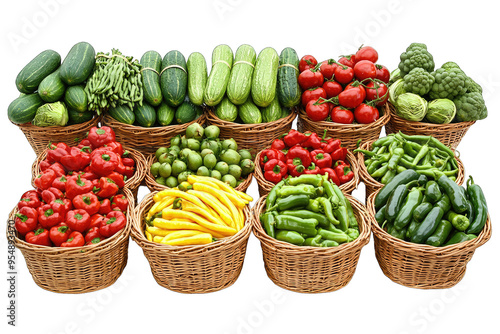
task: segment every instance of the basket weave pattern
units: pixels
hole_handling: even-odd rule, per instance
[[[156,192],[147,195],[135,209],[131,235],[134,240],[143,250],[144,254],[150,263],[152,274],[159,285],[173,291],[185,293],[206,293],[221,290],[233,284],[237,279],[241,271],[246,251],[247,243],[251,230],[251,224],[249,220],[250,211],[247,206],[244,210],[246,220],[244,228],[235,235],[207,245],[183,246],[171,246],[148,241],[144,235],[145,224],[143,218],[154,203],[153,198]]]
[[[464,276],[467,264],[471,259],[476,249],[488,241],[491,236],[491,222],[489,216],[484,228],[476,239],[453,245],[442,247],[437,247],[407,242],[393,237],[381,228],[375,220],[374,200],[378,192],[369,195],[367,202],[367,208],[372,226],[376,257],[381,269],[386,276],[396,283],[409,287],[425,289],[435,289],[448,288],[457,284]]]
[[[362,247],[368,244],[370,236],[370,223],[364,206],[352,196],[347,195],[358,221],[360,234],[356,240],[336,247],[323,248],[302,246],[297,246],[277,240],[267,235],[260,222],[259,216],[265,209],[265,197],[261,197],[252,209],[252,221],[254,234],[260,240],[266,272],[268,276],[276,285],[292,291],[306,293],[318,293],[334,291],[346,286],[354,274]]]
[[[388,103],[381,107],[381,115],[379,119],[372,123],[368,124],[342,124],[326,121],[320,121],[318,122],[310,120],[303,108],[300,109],[298,121],[298,130],[302,132],[308,131],[322,134],[326,128],[326,132],[327,136],[341,140],[343,146],[353,150],[357,147],[357,142],[361,139],[362,142],[379,139],[382,127],[388,123],[390,118]]]
[[[122,189],[129,202],[126,227],[111,237],[93,246],[87,246],[70,248],[39,246],[28,243],[16,236],[14,240],[15,246],[20,249],[25,259],[28,269],[37,285],[46,290],[61,293],[84,293],[103,289],[113,284],[120,276],[127,263],[129,237],[133,215],[134,199],[129,189]],[[10,214],[9,219],[14,221],[17,207]]]

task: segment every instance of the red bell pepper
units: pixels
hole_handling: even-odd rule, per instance
[[[314,150],[322,148],[321,147],[321,138],[316,133],[306,132],[305,134],[307,138],[301,145],[302,146],[308,148],[310,148]]]
[[[101,223],[100,228],[100,233],[105,237],[110,237],[118,232],[123,229],[126,225],[126,217],[122,212],[118,211],[111,211]]]
[[[35,187],[40,191],[46,190],[47,189],[51,186],[53,181],[57,176],[54,170],[48,169],[44,172],[40,173],[37,177],[34,182],[35,183]]]
[[[123,188],[125,184],[123,175],[116,172],[109,173],[106,177],[112,180],[119,188]]]
[[[90,221],[91,220],[90,224],[90,228],[94,227],[98,227],[100,226],[102,221],[106,219],[105,218],[102,214],[93,214],[95,215],[91,215]]]
[[[109,151],[107,152],[103,152],[99,150],[98,154],[92,154],[91,163],[91,171],[92,171],[101,176],[104,176],[109,174],[115,170],[119,162],[119,156],[114,153]]]
[[[100,203],[97,197],[94,193],[90,192],[87,193],[78,195],[73,198],[73,205],[75,209],[82,209],[84,210],[91,216],[99,212],[100,207]]]
[[[79,247],[84,246],[85,242],[83,235],[81,233],[77,231],[73,231],[69,236],[69,238],[59,246],[62,247]]]
[[[112,198],[111,209],[116,210],[114,209],[118,209],[123,212],[127,212],[129,202],[128,201],[125,195],[121,194],[120,194],[118,195],[117,195]]]
[[[39,228],[34,231],[28,232],[25,237],[26,242],[33,244],[47,246],[52,246],[49,236],[49,230],[48,230],[44,228]]]
[[[38,214],[37,210],[31,207],[23,206],[16,215],[15,222],[15,227],[18,232],[22,235],[26,235],[28,232],[32,231],[37,227],[38,223]]]
[[[71,176],[76,178],[79,174],[82,178],[84,178],[91,181],[95,179],[99,179],[101,177],[92,171],[90,166],[88,166],[84,168],[83,171],[78,172],[78,174],[73,174],[75,175]]]
[[[311,155],[313,163],[321,169],[321,168],[325,168],[332,167],[332,159],[330,155],[322,150],[317,150],[311,151]]]
[[[274,149],[265,149],[261,153],[259,161],[261,168],[264,168],[264,165],[269,161],[275,159],[285,162],[286,161],[284,153],[278,150]]]
[[[347,148],[343,147],[341,147],[333,152],[332,154],[331,152],[331,157],[333,161],[343,161],[346,159],[347,153]]]
[[[66,174],[66,172],[63,165],[61,163],[57,162],[55,162],[46,169],[47,170],[53,170],[56,174],[57,177],[62,176]]]
[[[286,156],[287,161],[288,160],[294,160],[295,158],[299,158],[301,162],[300,164],[307,168],[309,167],[311,163],[311,159],[310,152],[306,149],[298,145],[297,145],[290,148]]]
[[[349,165],[342,161],[338,161],[335,165],[336,165],[335,169],[334,169],[339,179],[340,184],[343,184],[348,182],[353,179],[354,175],[354,174]]]
[[[79,171],[84,169],[90,162],[90,156],[88,152],[90,152],[90,147],[85,147],[81,148],[75,147],[71,147],[70,152],[66,155],[62,157],[60,161],[66,170],[73,171]]]
[[[109,198],[113,196],[119,191],[119,187],[118,186],[114,181],[109,178],[105,177],[101,177],[97,186],[99,190],[96,193],[97,196],[101,198]]]
[[[101,240],[105,239],[104,238],[101,234],[99,228],[100,227],[95,226],[94,227],[90,227],[87,231],[84,238],[86,242],[91,242],[93,239],[98,238]]]
[[[47,159],[43,160],[42,160],[39,165],[40,171],[43,172],[48,169],[51,165],[47,160]]]
[[[275,139],[272,143],[271,148],[279,151],[283,150],[287,147],[286,146],[284,142],[284,141],[278,138],[279,139]]]
[[[83,139],[78,143],[77,147],[82,148],[86,146],[91,146],[91,144],[89,140],[87,139],[89,138],[85,138]]]
[[[57,177],[56,180],[55,178],[52,184],[52,187],[56,188],[62,191],[62,192],[66,192],[66,188],[67,180],[66,176],[62,175],[64,176]]]
[[[49,204],[54,201],[54,200],[63,198],[64,196],[63,192],[57,188],[53,187],[51,187],[46,190],[43,190],[41,194],[42,198],[45,202],[45,203]]]
[[[18,209],[25,207],[37,208],[41,205],[41,201],[39,193],[35,190],[31,190],[24,193],[21,198],[17,205]]]
[[[66,213],[72,209],[73,207],[71,200],[70,200],[66,198],[62,199],[57,199],[50,203],[54,212],[55,212],[59,213],[62,217],[66,217]]]
[[[313,163],[308,167],[308,168],[304,170],[304,174],[319,174],[320,172],[320,168]]]
[[[135,161],[131,158],[122,157],[121,162],[122,160],[122,164],[126,167],[135,167]]]
[[[84,178],[81,178],[79,174],[76,178],[71,177],[67,180],[66,187],[66,197],[71,200],[76,196],[80,194],[88,193],[88,192],[92,191],[93,187],[94,187],[91,181],[88,180]]]
[[[285,143],[288,147],[292,147],[294,146],[302,143],[306,141],[307,138],[306,135],[296,130],[292,129],[283,137],[284,144]]]
[[[340,182],[338,177],[333,168],[321,168],[320,170],[320,174],[324,175],[327,174],[330,181],[334,183],[338,186],[340,186]]]
[[[272,159],[265,163],[264,168],[264,175],[265,179],[276,184],[286,177],[287,173],[287,167],[285,163],[284,162],[277,159]]]
[[[100,207],[98,213],[102,215],[105,215],[112,211],[111,203],[110,199],[106,198],[100,201]]]
[[[99,243],[105,239],[104,237],[98,238],[100,237],[97,237],[93,239],[92,240],[85,243],[85,245],[94,245]]]
[[[135,167],[131,166],[126,166],[121,162],[125,159],[120,159],[120,160],[115,170],[115,172],[116,172],[123,175],[124,177],[124,181],[128,180],[128,179],[132,178],[135,172]]]
[[[51,204],[46,204],[42,206],[41,206],[37,209],[38,215],[38,221],[40,225],[44,228],[49,229],[53,226],[54,226],[60,223],[64,220],[64,216],[63,216],[58,212],[54,211],[54,209]]]
[[[66,217],[66,223],[73,231],[77,231],[82,233],[88,229],[90,225],[91,222],[89,213],[86,210],[82,209],[78,209],[74,210],[71,210],[67,212]]]
[[[321,149],[325,152],[330,154],[332,153],[341,147],[341,141],[338,139],[334,139],[330,138],[323,141],[322,140],[322,145]]]
[[[288,159],[287,162],[287,170],[290,175],[295,177],[300,175],[304,173],[305,168],[302,164],[302,162],[300,158],[296,158],[292,159]]]
[[[93,127],[91,128],[88,135],[88,139],[93,149],[103,146],[111,142],[115,141],[115,133],[110,127],[106,126],[99,127],[101,128]]]
[[[70,149],[68,145],[62,142],[56,144],[50,143],[47,152],[47,160],[49,163],[60,162],[60,159],[64,156],[68,154]]]
[[[104,148],[110,151],[115,153],[119,156],[122,156],[124,152],[124,150],[122,146],[119,142],[113,141],[104,145],[102,148]]]
[[[55,226],[54,226],[50,229],[49,234],[50,239],[54,245],[58,247],[64,242],[66,242],[72,232],[72,231],[68,226],[63,223],[60,224]]]

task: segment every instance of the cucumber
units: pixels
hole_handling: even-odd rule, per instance
[[[251,93],[253,101],[258,107],[267,107],[273,100],[276,94],[277,78],[277,74],[279,62],[279,57],[276,51],[272,47],[267,47],[260,52],[257,58],[252,80]]]
[[[202,54],[198,52],[194,52],[189,55],[187,62],[188,78],[188,95],[191,102],[196,105],[200,105],[203,104],[203,97],[208,77],[206,60]]]
[[[240,105],[245,102],[250,94],[252,79],[256,57],[256,53],[253,47],[249,45],[243,44],[236,50],[234,62],[227,87],[227,95],[229,99],[233,104]]]
[[[247,99],[247,101],[238,107],[239,111],[239,116],[244,123],[247,124],[251,124],[262,123],[262,115],[259,109],[253,102],[251,99]]]
[[[59,71],[60,70],[56,70],[56,71],[44,78],[40,84],[38,88],[38,93],[43,100],[50,103],[60,100],[64,96],[65,90],[65,85],[60,78]]]
[[[299,64],[299,57],[293,48],[288,47],[283,49],[279,58],[279,65],[277,77],[277,85],[278,87],[277,92],[281,105],[287,107],[292,107],[300,103],[301,99],[301,90],[298,81],[299,72],[298,68]]]
[[[175,109],[171,107],[163,101],[158,108],[156,114],[157,112],[157,122],[162,126],[166,126],[171,124],[174,118],[175,114]]]
[[[221,102],[225,94],[233,62],[233,52],[229,46],[222,44],[214,48],[212,55],[212,67],[207,82],[204,93],[204,102],[209,106],[215,106]]]
[[[161,70],[162,64],[162,57],[158,52],[154,51],[146,51],[141,58],[140,63],[143,67],[142,72],[142,81],[144,94],[144,98],[150,105],[155,106],[159,106],[162,101],[162,94],[160,84],[160,79],[159,74]]]
[[[181,105],[185,99],[187,87],[187,68],[185,59],[182,53],[176,50],[174,50],[167,53],[164,57],[162,63],[162,70],[160,80],[160,84],[163,97],[165,99],[166,103],[173,107]]]
[[[88,111],[84,112],[81,112],[74,109],[68,109],[68,114],[69,120],[68,125],[74,124],[78,124],[86,122],[92,119],[93,117],[93,113]]]
[[[83,83],[89,77],[93,70],[95,62],[95,56],[96,56],[94,48],[88,42],[79,42],[72,47],[62,63],[60,69],[60,75],[62,80],[68,85],[75,85]]]
[[[45,50],[32,59],[19,73],[16,78],[16,86],[19,92],[27,94],[34,93],[44,78],[54,72],[61,64],[61,56],[56,51],[50,50]]]
[[[147,102],[143,102],[142,106],[138,104],[136,105],[134,109],[135,121],[141,126],[145,127],[149,127],[153,126],[156,120],[156,112],[153,106],[149,105]]]
[[[224,97],[220,104],[218,104],[215,108],[215,114],[219,119],[231,122],[234,122],[238,116],[238,107],[233,104],[228,98],[229,97]]]
[[[271,103],[266,107],[261,109],[262,117],[262,122],[266,123],[268,122],[272,122],[278,120],[283,117],[282,116],[282,108],[280,105],[279,100],[277,95],[276,93],[275,97]]]
[[[196,119],[201,113],[201,107],[196,105],[195,105],[188,100],[185,101],[185,102],[180,105],[177,109],[175,113],[175,116],[177,123],[182,124],[190,122]]]
[[[135,121],[135,115],[132,109],[131,109],[126,105],[120,105],[113,108],[113,107],[108,110],[108,114],[113,118],[119,122],[126,124],[132,125]]]
[[[45,103],[38,94],[34,93],[20,96],[10,103],[8,107],[8,117],[10,121],[16,124],[22,124],[30,122],[34,119],[37,109]]]
[[[78,85],[74,86],[70,86],[68,87],[64,96],[64,100],[69,109],[73,109],[80,112],[84,112],[88,110],[88,98],[83,85]]]

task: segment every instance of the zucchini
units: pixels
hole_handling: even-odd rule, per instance
[[[279,100],[277,95],[275,95],[275,97],[271,103],[266,107],[261,109],[262,117],[262,122],[266,123],[268,122],[272,122],[280,119],[282,115],[282,109],[280,105]]]
[[[227,96],[232,103],[239,106],[245,102],[250,94],[252,79],[256,58],[256,53],[253,47],[249,45],[243,44],[237,50],[235,54],[234,62],[227,87]]]
[[[188,78],[188,95],[191,102],[196,105],[200,105],[203,104],[204,95],[204,91],[206,86],[208,77],[206,60],[202,54],[198,52],[194,52],[189,55],[187,62]]]
[[[171,124],[174,118],[175,114],[175,109],[164,102],[162,102],[158,108],[156,112],[157,114],[157,122],[162,126],[166,126]]]
[[[8,117],[11,122],[17,124],[22,124],[30,122],[34,119],[37,109],[45,103],[38,94],[34,93],[20,96],[10,103],[8,107]]]
[[[144,100],[148,102],[151,106],[159,106],[162,101],[162,93],[160,85],[160,78],[159,74],[161,70],[162,64],[162,57],[158,52],[154,51],[146,51],[141,58],[140,63],[143,67],[141,71],[144,96]]]
[[[289,116],[292,111],[291,112],[290,108],[282,106],[282,109],[281,118],[285,118]]]
[[[215,106],[221,102],[225,94],[233,62],[233,53],[230,47],[223,44],[214,48],[212,55],[212,67],[207,82],[204,93],[204,102],[209,106]]]
[[[253,124],[262,123],[262,115],[259,109],[253,102],[251,99],[247,99],[247,101],[238,107],[239,111],[239,116],[244,123],[247,124]]]
[[[276,94],[277,78],[277,74],[279,62],[279,57],[276,51],[272,47],[267,47],[260,52],[257,58],[252,80],[251,93],[253,101],[258,107],[267,107],[273,100]]]
[[[388,183],[381,188],[379,192],[375,198],[375,209],[377,210],[384,205],[385,205],[388,199],[397,186],[401,184],[406,184],[414,180],[418,179],[419,175],[416,171],[411,169],[408,169],[398,174]]]
[[[156,120],[156,112],[154,108],[146,102],[143,102],[142,105],[136,105],[134,109],[135,120],[140,126],[145,127],[149,127],[153,126]]]
[[[61,56],[56,51],[50,50],[45,50],[32,59],[19,73],[16,78],[16,86],[19,92],[27,94],[35,92],[43,79],[55,71],[61,64]]]
[[[62,81],[59,74],[59,70],[56,71],[44,78],[40,84],[38,88],[38,93],[43,100],[50,103],[55,102],[59,100],[64,96],[65,90],[65,85]]]
[[[78,124],[83,123],[89,121],[93,118],[93,113],[88,111],[83,112],[77,111],[78,110],[68,108],[68,114],[69,120],[68,125],[74,124]]]
[[[224,97],[224,98],[215,108],[215,115],[220,119],[225,121],[234,122],[238,116],[238,107],[233,104],[228,98],[229,97]]]
[[[187,88],[187,68],[185,59],[182,53],[176,50],[174,50],[167,53],[164,57],[162,63],[162,68],[160,80],[160,84],[163,97],[165,99],[166,103],[173,107],[181,105],[185,99]]]
[[[88,110],[88,98],[83,85],[77,85],[75,86],[70,86],[68,87],[64,96],[64,100],[68,107],[68,109],[74,109],[80,112],[84,112]]]
[[[89,77],[93,70],[95,62],[95,56],[96,56],[94,48],[88,42],[79,42],[72,47],[62,63],[60,69],[60,74],[62,81],[69,85],[75,85],[83,83]]]
[[[424,243],[436,230],[443,217],[443,211],[440,207],[434,206],[422,222],[414,232],[410,240],[414,243]]]
[[[119,122],[126,124],[131,125],[135,122],[135,115],[132,109],[131,109],[126,105],[120,105],[111,108],[108,110],[108,114],[113,118]]]
[[[300,103],[301,99],[301,90],[298,81],[299,72],[298,68],[299,64],[299,57],[293,48],[288,47],[283,49],[279,58],[279,65],[277,76],[277,85],[278,87],[277,92],[281,105],[288,107],[292,107]]]
[[[195,105],[188,100],[185,101],[185,102],[178,107],[175,113],[175,116],[177,123],[182,124],[190,122],[196,119],[201,113],[201,107],[196,105]]]

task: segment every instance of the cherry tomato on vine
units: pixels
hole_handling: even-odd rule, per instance
[[[353,68],[355,64],[355,56],[353,53],[352,55],[344,56],[340,58],[338,62],[346,66]]]
[[[367,124],[371,123],[375,121],[380,117],[379,112],[377,108],[363,103],[356,107],[356,108],[354,112],[354,116],[357,122],[361,124]]]
[[[361,60],[356,63],[354,67],[354,74],[357,79],[361,81],[368,78],[375,78],[376,76],[377,71],[376,67],[374,63],[368,60]]]
[[[322,87],[325,91],[326,92],[326,96],[328,99],[332,97],[337,96],[343,91],[341,84],[335,81],[325,81],[325,82]]]
[[[322,86],[324,79],[322,73],[319,71],[315,71],[314,73],[311,69],[307,69],[300,73],[298,78],[298,82],[300,86],[303,90],[308,90],[306,89]]]
[[[333,122],[345,124],[352,124],[354,120],[354,116],[352,112],[350,110],[340,106],[336,106],[332,109],[331,114],[331,118]]]
[[[309,101],[313,100],[316,101],[321,97],[326,99],[327,98],[327,94],[324,88],[320,87],[315,87],[317,88],[311,88],[303,92],[301,97],[302,105],[305,106],[307,105]]]
[[[367,60],[376,63],[378,59],[378,53],[373,47],[367,46],[363,46],[365,47],[362,47],[356,52],[355,57],[356,62],[358,62],[362,60]]]
[[[320,67],[320,70],[323,75],[325,79],[329,80],[333,77],[335,69],[339,66],[332,60],[334,59],[331,59],[323,61]]]
[[[354,72],[353,68],[347,66],[345,67],[339,66],[335,69],[334,76],[335,80],[340,83],[343,84],[347,84],[353,80],[354,76]]]
[[[304,55],[299,62],[299,72],[302,72],[308,69],[314,68],[317,64],[318,63],[316,59],[311,55]]]
[[[381,106],[388,100],[389,96],[388,92],[388,88],[385,84],[373,81],[366,84],[365,90],[366,92],[366,99],[370,101],[376,100],[380,100],[376,103],[376,106]]]
[[[328,116],[330,109],[329,103],[318,101],[309,101],[305,109],[307,115],[311,120],[316,121],[321,121],[325,120]]]
[[[339,94],[338,97],[339,104],[344,107],[353,109],[360,105],[364,100],[366,96],[366,92],[362,86],[357,86],[355,87],[351,86],[347,86],[344,91]]]
[[[386,83],[388,83],[390,79],[390,72],[384,65],[376,64],[376,79],[378,79]]]

